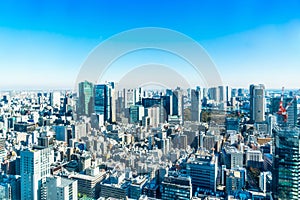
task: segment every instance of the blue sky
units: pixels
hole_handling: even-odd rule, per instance
[[[158,0],[128,1],[40,1],[0,1],[0,70],[1,74],[0,89],[49,88],[72,88],[81,65],[93,49],[104,40],[115,34],[129,29],[143,27],[163,27],[178,31],[192,38],[204,47],[215,63],[225,83],[235,87],[247,87],[252,83],[264,83],[267,88],[279,88],[283,85],[288,88],[299,88],[300,60],[300,1],[195,1],[164,1]],[[120,66],[126,67],[131,65],[127,58],[125,63],[120,61]]]

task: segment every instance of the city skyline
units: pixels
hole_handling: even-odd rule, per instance
[[[161,3],[155,2],[141,4],[117,1],[110,4],[103,2],[84,4],[72,2],[72,6],[68,3],[59,3],[55,2],[36,5],[32,2],[15,4],[8,2],[0,5],[0,44],[0,64],[3,77],[0,82],[0,90],[17,89],[45,89],[74,88],[76,78],[84,61],[95,47],[105,40],[116,34],[133,28],[150,27],[161,27],[177,31],[188,36],[197,42],[204,48],[215,64],[225,84],[234,87],[248,88],[251,83],[263,83],[268,88],[298,88],[297,75],[300,69],[297,57],[300,51],[299,41],[300,25],[299,3],[295,0],[288,3],[280,3],[276,1],[271,5],[263,4],[254,1],[250,3],[238,2],[225,4],[219,3],[217,7],[213,3],[197,2],[181,3],[177,1],[171,4],[166,2]],[[117,60],[112,64],[117,69],[127,70],[137,63],[161,62],[170,66],[179,72],[184,62],[173,56],[160,51],[150,50],[132,53]],[[105,80],[117,81],[110,73]]]

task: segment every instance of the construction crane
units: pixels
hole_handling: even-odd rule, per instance
[[[282,87],[282,90],[281,97],[279,105],[279,109],[277,113],[279,115],[283,116],[284,122],[285,123],[287,122],[288,116],[287,109],[288,111],[288,109],[293,103],[296,99],[296,96],[297,94],[300,90],[297,91],[294,95],[293,99],[288,103],[287,102],[287,106],[285,108],[283,105],[284,91],[284,87]]]

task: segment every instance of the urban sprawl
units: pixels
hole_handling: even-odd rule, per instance
[[[300,200],[300,148],[298,123],[297,90],[267,90],[263,84],[252,85],[247,89],[222,86],[207,88],[197,87],[193,89],[176,88],[172,89],[119,88],[117,84],[112,82],[97,84],[85,81],[78,84],[78,91],[0,91],[0,158],[1,164],[0,187],[0,199],[13,200],[35,200],[46,199],[55,200],[100,199],[137,199],[142,200],[167,199],[180,199],[184,200],[195,199],[220,200],[225,199],[253,199],[258,200],[279,199]]]

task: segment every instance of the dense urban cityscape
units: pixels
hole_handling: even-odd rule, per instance
[[[96,84],[85,81],[79,83],[77,92],[67,91],[1,91],[0,96],[0,146],[1,170],[0,199],[62,199],[215,199],[300,199],[299,182],[300,153],[298,121],[298,90],[267,90],[264,85],[250,85],[248,89],[223,86],[204,88],[185,89],[178,87],[174,89],[152,90],[141,88],[119,88],[117,83],[111,82]]]
[[[0,200],[300,200],[300,84],[300,4],[300,0],[272,1],[157,0],[100,0],[92,1],[57,0],[45,1],[28,0],[24,1],[0,1]]]

